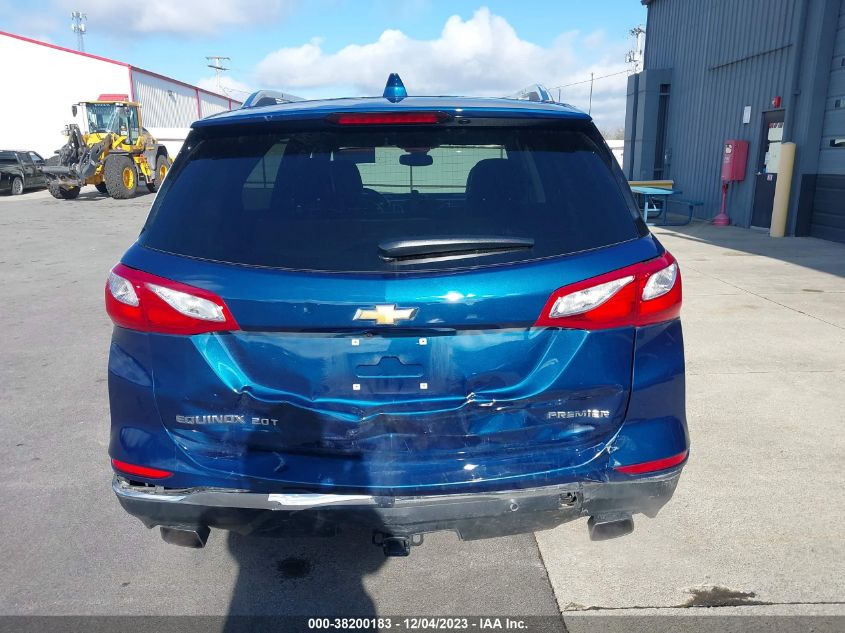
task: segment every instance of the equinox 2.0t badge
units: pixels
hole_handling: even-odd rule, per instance
[[[389,305],[377,305],[372,308],[363,309],[361,308],[357,309],[353,319],[358,320],[374,321],[378,324],[383,325],[392,325],[401,320],[411,320],[416,316],[417,308],[397,308],[395,304]]]

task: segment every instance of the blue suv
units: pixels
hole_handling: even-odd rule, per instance
[[[634,512],[653,516],[670,499],[688,455],[679,267],[644,224],[626,181],[588,115],[564,104],[500,99],[406,96],[395,76],[383,97],[282,103],[256,94],[243,108],[197,121],[160,191],[139,237],[109,274],[105,292],[106,308],[114,324],[109,363],[113,489],[124,509],[172,543],[201,548],[213,527],[254,534],[331,533],[348,524],[365,525],[387,554],[404,555],[430,531],[453,530],[464,540],[533,531],[585,516],[594,540],[631,532]]]

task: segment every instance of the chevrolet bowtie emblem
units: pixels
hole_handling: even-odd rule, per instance
[[[389,305],[377,305],[370,309],[364,309],[358,308],[352,320],[361,320],[374,321],[378,324],[383,325],[392,325],[401,320],[411,320],[416,316],[417,308],[397,308],[395,304]]]

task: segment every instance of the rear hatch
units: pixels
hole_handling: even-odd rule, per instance
[[[232,327],[190,335],[150,334],[155,395],[162,423],[186,455],[200,466],[271,485],[285,484],[304,489],[436,492],[533,485],[600,474],[602,452],[623,421],[631,386],[634,326],[595,330],[537,326],[554,290],[660,255],[660,246],[646,235],[615,164],[591,124],[576,120],[533,122],[471,118],[464,123],[438,114],[430,123],[313,121],[262,126],[260,131],[222,126],[197,129],[157,199],[138,243],[122,259],[126,266],[200,289],[229,309]]]

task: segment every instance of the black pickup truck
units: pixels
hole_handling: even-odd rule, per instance
[[[25,189],[45,187],[47,183],[42,169],[45,164],[44,159],[37,153],[33,151],[14,151],[0,150],[0,192],[6,192],[12,195],[20,195]]]

